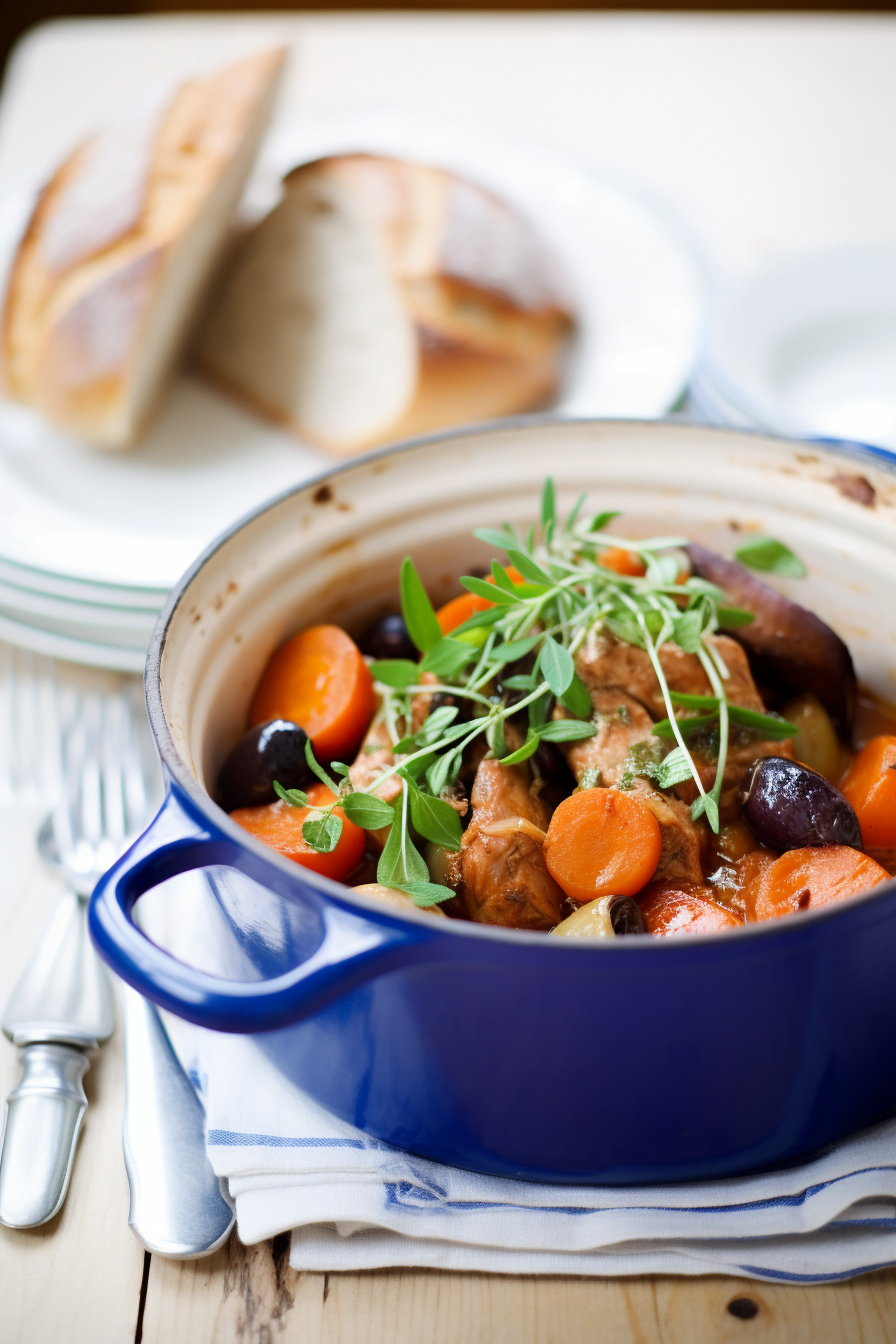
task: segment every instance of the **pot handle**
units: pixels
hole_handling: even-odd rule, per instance
[[[302,1020],[344,993],[400,965],[425,959],[435,941],[428,931],[410,923],[393,924],[387,913],[384,919],[361,917],[324,902],[321,907],[324,936],[314,953],[300,965],[273,979],[244,982],[225,979],[186,965],[151,941],[133,921],[133,908],[141,895],[173,876],[203,866],[228,865],[259,881],[270,880],[271,868],[244,846],[209,827],[202,813],[170,790],[159,812],[145,832],[99,881],[91,898],[88,917],[91,936],[99,952],[117,975],[158,1005],[198,1025],[219,1031],[249,1033],[268,1031]]]

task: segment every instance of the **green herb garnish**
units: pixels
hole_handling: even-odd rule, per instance
[[[783,543],[770,537],[756,536],[746,541],[734,552],[735,558],[747,567],[758,570],[772,572],[783,577],[804,578],[807,572],[803,563],[795,553]]]
[[[362,789],[354,788],[344,766],[331,766],[340,784],[318,764],[308,743],[306,753],[311,770],[338,795],[332,804],[315,812],[302,829],[307,843],[325,853],[336,845],[341,821],[331,813],[339,805],[352,822],[368,830],[391,829],[377,869],[377,881],[402,889],[421,907],[451,898],[453,891],[432,881],[414,837],[456,851],[461,847],[460,819],[450,800],[466,747],[484,733],[491,753],[506,767],[528,760],[542,743],[582,740],[596,733],[591,695],[575,670],[575,655],[594,630],[604,629],[648,653],[668,716],[654,726],[650,742],[636,745],[625,764],[623,783],[645,776],[664,790],[691,778],[699,792],[691,816],[705,815],[714,831],[719,829],[718,808],[731,724],[774,738],[793,737],[798,729],[778,718],[729,705],[725,690],[728,671],[710,637],[720,629],[748,623],[752,614],[726,605],[722,590],[696,575],[678,583],[679,560],[674,551],[687,545],[687,538],[662,536],[636,541],[600,536],[615,512],[586,515],[582,497],[561,522],[553,483],[548,480],[543,491],[540,526],[522,540],[510,525],[476,530],[476,537],[507,556],[506,565],[493,561],[491,584],[471,575],[460,581],[467,590],[493,604],[444,636],[414,563],[408,556],[400,568],[402,616],[423,660],[384,660],[372,664],[395,761]],[[667,641],[698,657],[713,695],[687,697],[670,691],[658,653]],[[805,572],[792,551],[768,538],[755,538],[737,553],[744,562],[781,573]],[[713,788],[706,791],[687,741],[698,729],[711,730],[719,748]],[[609,545],[625,547],[643,561],[644,577],[621,575],[599,563]],[[416,733],[408,731],[415,695],[441,693],[453,701],[430,714]],[[376,796],[377,789],[396,776],[401,792],[392,804]],[[309,806],[304,792],[276,787],[279,796],[295,806]],[[527,725],[523,742],[506,732],[510,718]],[[602,776],[595,770],[578,787],[596,787]],[[701,712],[678,719],[675,706]],[[424,671],[438,678],[433,684],[420,683]],[[558,704],[572,717],[552,717]],[[515,583],[507,568],[513,567],[523,579]]]

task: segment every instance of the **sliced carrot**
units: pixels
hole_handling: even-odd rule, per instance
[[[316,756],[349,759],[357,748],[374,714],[375,702],[372,677],[355,642],[340,628],[329,624],[310,628],[293,637],[274,654],[257,687],[250,711],[250,726],[280,717],[300,725],[310,737]]]
[[[677,884],[658,882],[649,885],[639,896],[638,903],[644,918],[647,933],[657,936],[693,935],[724,932],[742,925],[744,919],[734,911],[722,906],[712,899],[712,888],[684,883]]]
[[[765,868],[758,880],[755,903],[755,919],[761,921],[841,902],[890,879],[888,871],[867,855],[849,846],[814,847],[789,850]]]
[[[759,847],[741,857],[735,865],[735,877],[738,884],[738,894],[743,906],[747,922],[757,921],[756,905],[761,879],[767,868],[776,861],[778,856],[776,852],[764,847]]]
[[[643,577],[646,573],[646,566],[640,556],[626,548],[620,547],[612,547],[601,554],[598,558],[601,565],[612,570],[621,575],[633,577]]]
[[[574,793],[560,803],[553,814],[544,843],[544,852],[549,873],[567,895],[578,901],[590,901],[604,895],[634,895],[651,879],[660,857],[661,835],[656,817],[646,804],[635,796],[610,788],[596,788]]]
[[[280,800],[267,805],[238,809],[229,814],[233,820],[260,841],[296,863],[334,880],[342,881],[362,862],[365,846],[364,831],[346,818],[341,808],[336,808],[333,814],[343,820],[342,832],[335,848],[329,854],[321,854],[306,843],[302,835],[302,827],[313,809],[326,806],[333,801],[334,794],[322,783],[311,786],[306,792],[313,807],[297,808]]]
[[[436,611],[436,617],[443,635],[446,635],[477,613],[488,609],[496,605],[470,592],[464,592],[444,605]],[[512,566],[507,568],[507,573],[514,584],[525,582],[522,575]],[[485,582],[494,583],[493,577],[489,576]]]
[[[864,846],[870,849],[890,849],[896,847],[896,736],[885,735],[873,738],[858,754],[849,768],[841,785],[841,790],[858,815]]]

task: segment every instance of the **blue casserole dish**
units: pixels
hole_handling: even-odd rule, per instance
[[[745,433],[658,424],[529,420],[446,435],[363,459],[282,496],[237,525],[204,554],[174,590],[154,635],[145,674],[149,715],[166,774],[167,800],[148,830],[100,882],[90,904],[90,928],[98,949],[115,972],[163,1008],[210,1029],[251,1034],[280,1070],[330,1111],[379,1139],[430,1158],[495,1175],[575,1183],[636,1183],[718,1177],[796,1157],[896,1110],[896,882],[835,907],[720,936],[580,942],[398,912],[284,860],[231,822],[210,796],[220,763],[243,729],[251,693],[272,651],[293,632],[323,618],[357,630],[395,601],[397,565],[410,552],[437,602],[456,592],[456,575],[486,556],[473,527],[534,519],[544,475],[552,474],[562,506],[587,489],[595,506],[622,509],[629,534],[675,531],[729,552],[737,529],[756,528],[787,541],[808,564],[809,578],[781,584],[847,639],[864,684],[892,699],[896,680],[896,478],[887,455],[838,445],[799,444]],[[188,966],[146,938],[133,919],[140,895],[183,871],[217,865],[242,876],[218,886],[225,940],[217,975]],[[244,980],[227,979],[237,964],[246,968]]]

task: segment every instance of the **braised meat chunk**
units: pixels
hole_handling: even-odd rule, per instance
[[[540,843],[521,830],[499,835],[487,835],[489,825],[518,818],[543,831],[550,821],[547,806],[530,791],[531,777],[527,765],[501,766],[496,759],[485,759],[478,767],[472,792],[473,817],[463,836],[462,850],[452,867],[458,894],[468,917],[475,921],[520,929],[549,930],[562,919],[565,894],[549,875]]]

